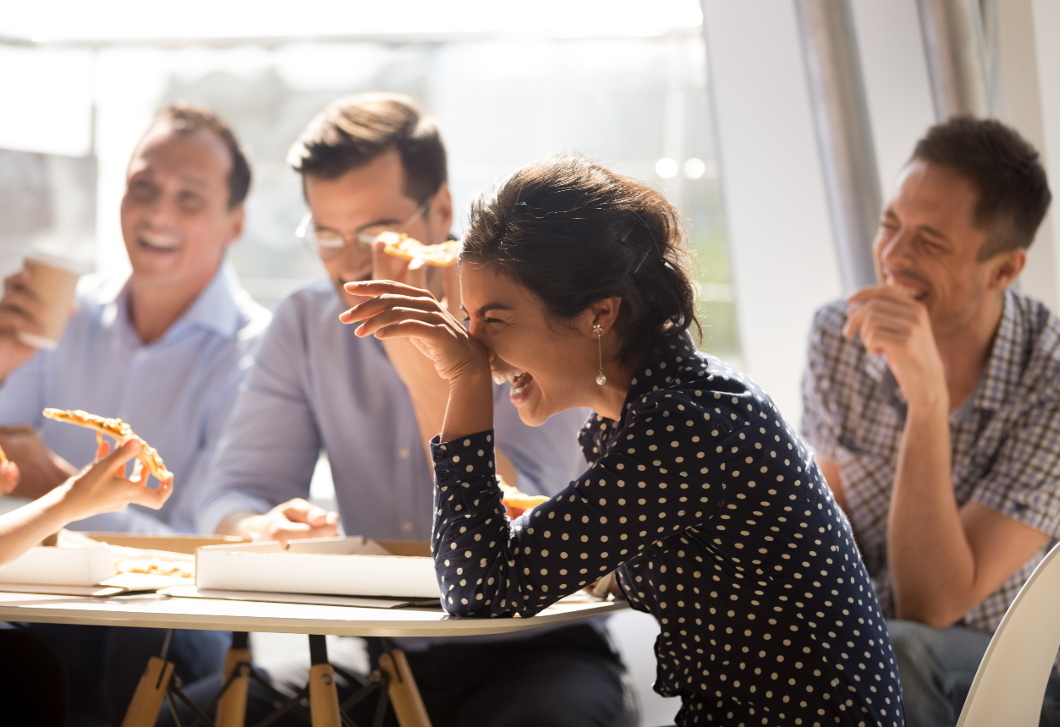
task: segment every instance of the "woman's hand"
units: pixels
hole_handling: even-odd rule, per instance
[[[450,389],[448,402],[440,436],[443,442],[491,429],[493,425],[493,394],[489,356],[486,350],[453,315],[427,291],[391,281],[367,281],[346,284],[345,289],[352,295],[370,298],[342,314],[339,319],[346,324],[364,321],[355,331],[358,336],[374,335],[378,338],[406,337],[431,361],[439,375],[448,381]]]
[[[134,457],[141,448],[140,441],[129,440],[111,452],[108,442],[103,442],[98,449],[96,461],[56,489],[66,507],[69,520],[76,520],[105,512],[119,511],[130,504],[139,504],[156,510],[161,508],[172,492],[172,475],[163,480],[156,489],[147,488],[146,484],[149,474],[146,468],[142,469],[139,479],[131,480],[124,476],[126,463]]]
[[[20,480],[20,472],[17,466],[13,461],[6,459],[0,463],[0,496],[8,495],[16,488]]]
[[[341,314],[340,320],[347,324],[363,321],[356,331],[357,336],[374,335],[378,338],[406,337],[432,362],[439,375],[453,384],[465,378],[490,378],[490,362],[486,350],[449,311],[426,290],[390,281],[365,281],[346,284],[345,290],[352,295],[372,298]]]

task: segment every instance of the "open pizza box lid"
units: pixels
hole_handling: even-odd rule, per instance
[[[196,588],[201,589],[333,595],[389,597],[419,599],[438,599],[439,590],[428,543],[368,540],[359,536],[295,540],[283,547],[278,542],[208,546],[196,550]]]

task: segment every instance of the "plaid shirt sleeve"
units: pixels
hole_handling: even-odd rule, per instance
[[[995,462],[986,475],[977,484],[971,496],[972,500],[1055,538],[1060,537],[1060,398],[1054,390],[1043,392],[1027,401],[1023,413],[1007,435],[1000,448]]]
[[[829,362],[836,356],[836,346],[834,325],[835,311],[831,307],[822,309],[816,314],[811,334],[802,385],[803,407],[801,426],[803,438],[814,450],[819,459],[836,460],[836,444],[839,437],[838,406],[832,394]]]

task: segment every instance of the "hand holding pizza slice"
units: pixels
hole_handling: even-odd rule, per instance
[[[47,417],[55,420],[74,424],[95,430],[97,434],[97,443],[102,445],[102,438],[105,434],[115,439],[119,447],[127,441],[136,440],[142,445],[136,454],[137,460],[162,482],[173,475],[166,468],[158,452],[134,433],[129,425],[117,418],[106,418],[87,413],[81,410],[61,410],[47,407],[42,413]]]

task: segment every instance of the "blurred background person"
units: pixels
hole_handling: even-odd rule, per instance
[[[20,469],[21,481],[13,494],[37,499],[77,472],[70,463],[91,460],[94,440],[84,429],[43,418],[42,408],[81,409],[100,416],[122,418],[159,451],[175,477],[174,495],[157,512],[134,504],[123,511],[98,514],[72,524],[76,529],[148,533],[193,532],[207,466],[269,314],[242,290],[231,267],[224,262],[225,250],[241,235],[251,174],[246,154],[232,130],[208,109],[172,105],[159,112],[130,159],[121,209],[122,232],[132,271],[126,279],[88,278],[80,284],[76,308],[56,351],[36,351],[18,340],[17,331],[35,332],[41,305],[29,289],[26,270],[7,278],[0,306],[0,360],[5,367],[0,395],[0,444]],[[29,629],[49,642],[63,655],[70,677],[75,710],[73,720],[116,722],[124,714],[148,657],[159,652],[165,634],[161,630],[34,624]],[[180,631],[171,652],[181,678],[189,681],[219,668],[227,642],[222,634],[203,631]]]

